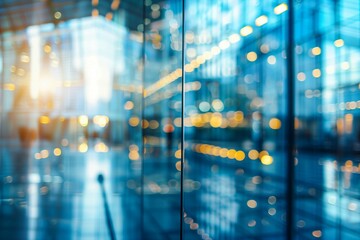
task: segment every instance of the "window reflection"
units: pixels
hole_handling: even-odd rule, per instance
[[[185,0],[105,1],[74,1],[73,6],[55,1],[46,8],[46,18],[36,10],[28,15],[19,10],[19,1],[0,6],[5,15],[0,17],[1,46],[0,63],[1,82],[0,97],[0,169],[1,183],[0,232],[16,238],[43,239],[50,237],[69,238],[109,238],[104,202],[106,198],[110,206],[115,235],[121,239],[286,239],[291,229],[295,239],[359,239],[359,210],[360,136],[359,113],[359,3],[354,0],[337,0],[293,1],[289,1],[227,0],[215,1],[207,0],[189,1]],[[290,129],[296,139],[295,159],[289,159],[289,100],[294,98],[294,129]],[[294,30],[294,64],[289,65],[288,33],[290,28]],[[295,175],[289,175],[289,167],[294,161]],[[289,25],[289,16],[292,12],[295,24]],[[100,173],[104,178],[104,185],[97,180]],[[43,3],[30,2],[43,10]],[[288,203],[294,203],[293,209],[287,209]],[[294,195],[289,194],[289,186],[293,187]],[[290,91],[289,84],[294,84],[294,92]],[[293,69],[294,80],[288,77]],[[287,222],[290,216],[294,219],[293,223]]]

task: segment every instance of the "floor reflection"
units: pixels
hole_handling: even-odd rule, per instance
[[[180,197],[179,172],[176,167],[177,160],[174,155],[171,166],[166,164],[167,157],[160,157],[146,163],[144,201],[146,211],[144,217],[144,228],[146,238],[142,238],[140,228],[141,216],[140,179],[141,169],[128,160],[128,148],[108,146],[104,143],[94,142],[88,143],[87,147],[76,146],[58,147],[46,142],[40,142],[27,150],[14,143],[8,142],[1,147],[1,177],[0,233],[6,239],[110,239],[106,219],[100,185],[97,181],[98,174],[103,174],[105,178],[104,184],[117,239],[178,239],[178,229],[174,229],[174,221],[178,221]],[[273,158],[272,164],[264,165],[260,160],[252,160],[248,156],[241,160],[205,154],[193,150],[190,143],[185,155],[187,161],[183,183],[185,215],[184,220],[185,239],[285,239],[285,199],[286,179],[284,175],[284,155],[276,151],[269,153]],[[358,167],[347,162],[336,161],[336,156],[303,152],[299,154],[296,168],[297,178],[297,188],[295,216],[298,239],[358,239],[360,218],[359,183]],[[156,178],[157,174],[169,173],[163,182]]]
[[[0,232],[4,239],[27,239],[31,240],[48,239],[110,239],[106,222],[101,191],[97,178],[98,174],[103,174],[105,178],[104,184],[116,233],[117,239],[139,239],[139,231],[133,231],[139,227],[140,214],[139,207],[139,196],[126,186],[128,180],[137,181],[136,176],[131,173],[126,153],[122,148],[116,148],[107,152],[96,149],[97,143],[91,143],[86,151],[75,151],[69,147],[62,147],[60,152],[57,147],[47,142],[39,142],[29,149],[25,149],[15,143],[5,142],[1,148],[1,174],[2,178],[1,187]],[[128,221],[131,217],[132,221]]]
[[[286,199],[286,185],[285,170],[286,162],[282,153],[278,151],[273,151],[269,154],[274,158],[272,164],[264,166],[259,159],[244,158],[236,159],[231,156],[230,144],[219,143],[204,145],[211,148],[197,151],[198,144],[190,144],[188,150],[185,155],[187,160],[186,179],[200,184],[201,188],[188,190],[185,194],[185,209],[186,213],[185,222],[186,237],[194,239],[285,239]],[[307,152],[302,151],[298,156],[296,168],[296,208],[294,212],[298,239],[358,239],[359,234],[360,214],[359,208],[360,202],[358,194],[360,173],[357,168],[346,168],[347,162],[342,163],[330,154]],[[228,152],[221,157],[216,152],[212,155],[211,146],[219,146],[223,149],[227,147]],[[248,149],[246,153],[252,151]]]

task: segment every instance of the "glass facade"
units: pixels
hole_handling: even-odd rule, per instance
[[[335,239],[354,240],[360,238],[360,78],[360,3],[356,0],[268,1],[250,0],[157,0],[27,1],[0,1],[0,77],[0,234],[8,239],[205,239]]]

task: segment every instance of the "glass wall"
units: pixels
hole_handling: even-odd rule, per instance
[[[140,230],[142,214],[139,210],[141,205],[142,129],[139,124],[133,124],[142,120],[142,35],[131,31],[122,25],[119,12],[114,12],[114,19],[98,15],[96,5],[93,5],[93,16],[54,23],[35,25],[19,31],[6,31],[1,34],[1,84],[0,95],[1,99],[0,172],[1,179],[0,232],[7,239],[106,239],[110,236],[120,239],[142,239]],[[59,11],[55,16],[62,17]]]
[[[359,56],[360,45],[359,32],[359,5],[357,1],[333,1],[319,0],[310,2],[303,1],[295,5],[295,78],[296,90],[295,95],[297,157],[296,174],[296,207],[294,211],[296,215],[296,226],[298,239],[318,238],[329,239],[357,239],[360,235],[358,225],[360,220],[359,209],[359,151],[360,135],[359,120]]]
[[[138,27],[145,30],[144,54],[144,117],[143,121],[144,151],[143,169],[144,189],[144,228],[146,239],[179,239],[180,235],[181,207],[181,176],[182,112],[182,13],[182,2],[178,0],[171,0],[158,3],[151,3],[151,1],[145,1],[145,16],[144,23]]]
[[[14,16],[6,7],[12,6],[9,1],[1,3],[0,40],[0,234],[11,239],[201,239],[336,239],[353,240],[360,238],[360,123],[360,68],[360,6],[357,0],[301,0],[291,1],[269,0],[143,0],[108,0],[76,1],[72,9],[66,1],[49,1],[50,20],[38,21],[41,17],[35,10],[27,15],[18,8],[21,4],[16,0],[12,9]],[[28,23],[22,28],[19,18]]]
[[[287,19],[285,11],[274,13],[272,8],[278,4],[272,1],[261,2],[257,1],[215,1],[204,0],[195,2],[186,1],[185,18],[194,20],[185,22],[185,62],[185,84],[199,84],[199,89],[185,93],[185,151],[184,209],[186,216],[184,220],[185,239],[281,239],[285,238],[286,190],[287,177],[286,172],[287,164],[285,150],[285,126],[287,98],[286,48]]]

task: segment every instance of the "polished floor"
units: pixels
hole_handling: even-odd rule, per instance
[[[98,180],[99,173],[104,176],[104,190],[116,239],[179,239],[179,221],[180,192],[178,171],[169,171],[167,161],[178,161],[172,156],[161,155],[153,159],[147,160],[141,169],[140,161],[128,161],[128,148],[109,146],[95,141],[86,146],[69,144],[60,148],[49,142],[38,142],[29,148],[24,148],[16,142],[5,141],[1,146],[1,181],[0,229],[1,239],[111,239],[101,186]],[[187,163],[184,176],[184,239],[285,239],[285,196],[286,180],[284,176],[284,162],[281,154],[272,156],[277,160],[269,167],[259,167],[259,163],[248,159],[237,161],[196,152],[192,146],[197,143],[189,143],[186,153]],[[360,209],[360,201],[358,193],[360,176],[359,172],[345,171],[337,171],[333,164],[334,156],[317,153],[305,153],[298,156],[297,174],[296,219],[297,239],[339,239],[354,240],[359,239]],[[145,174],[144,198],[141,200],[141,174]],[[343,186],[339,192],[339,184]]]
[[[107,225],[101,186],[97,180],[98,174],[104,174],[104,186],[117,239],[138,239],[137,229],[140,214],[138,210],[139,198],[127,185],[136,183],[129,182],[128,161],[121,148],[106,152],[95,152],[91,147],[84,153],[72,150],[71,147],[63,148],[61,154],[55,152],[52,144],[44,142],[38,143],[31,148],[23,148],[14,143],[7,143],[1,147],[1,172],[2,178],[1,187],[0,234],[6,239],[111,239]]]

